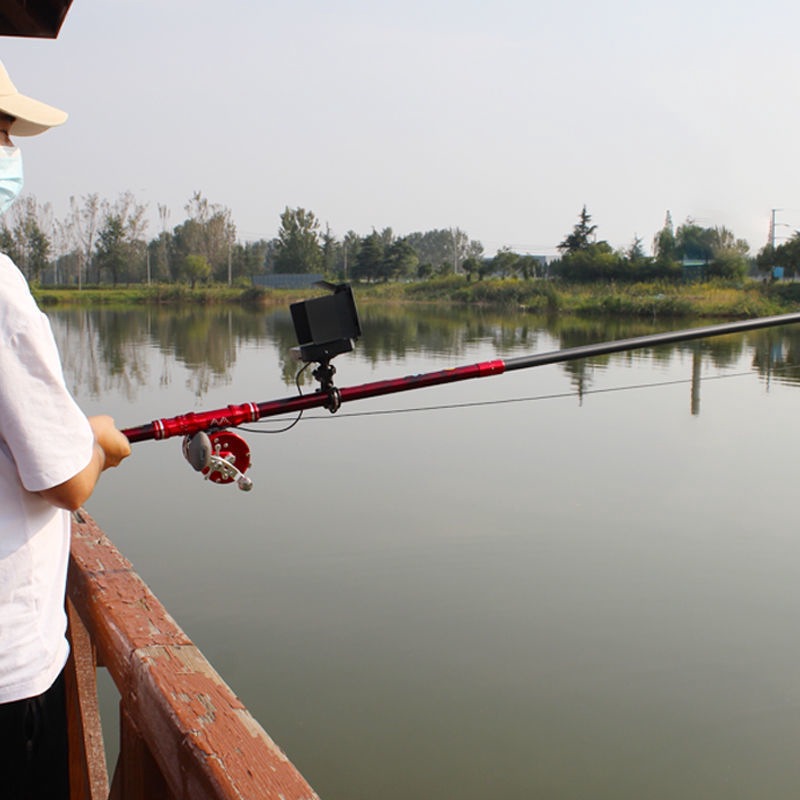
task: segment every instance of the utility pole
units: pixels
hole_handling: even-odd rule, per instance
[[[776,234],[775,227],[776,229],[776,213],[782,209],[773,208],[771,211],[770,225],[769,232],[769,243],[774,251],[775,246]]]
[[[171,273],[168,261],[168,257],[167,238],[166,234],[170,212],[166,205],[162,204],[157,205],[159,218],[161,223],[161,234],[159,238],[161,258],[160,259],[160,270],[165,270],[168,277]]]

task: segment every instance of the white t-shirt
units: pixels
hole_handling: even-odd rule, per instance
[[[37,492],[61,484],[85,468],[91,459],[94,438],[89,423],[66,387],[57,349],[47,317],[39,310],[21,273],[8,257],[0,254],[0,703],[36,696],[49,688],[63,667],[68,653],[64,597],[70,538],[70,513],[47,503]]]

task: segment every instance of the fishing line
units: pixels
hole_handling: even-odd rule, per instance
[[[373,416],[456,409],[530,402],[577,397],[593,394],[614,393],[642,389],[661,387],[691,383],[691,379],[674,379],[674,380],[610,387],[590,389],[532,396],[485,401],[475,401],[462,403],[415,407],[406,409],[395,409],[358,412],[347,412],[338,416],[342,418],[346,417]],[[702,380],[718,379],[728,377],[739,377],[752,374],[751,372],[711,376]],[[306,417],[307,420],[322,420],[327,418],[320,415]]]
[[[513,398],[411,407],[403,409],[390,409],[353,412],[339,412],[335,418],[351,418],[461,409],[569,398],[595,394],[613,393],[686,384],[692,383],[692,378],[684,378],[670,380],[591,389]],[[701,376],[701,381],[707,381],[750,376],[754,374],[752,370]],[[299,422],[299,416],[289,427],[271,431],[239,427],[243,430],[250,430],[257,433],[276,433],[285,431]],[[314,415],[304,417],[304,421],[331,419],[331,416]],[[798,368],[791,364],[790,366],[774,368],[773,372],[780,372]]]

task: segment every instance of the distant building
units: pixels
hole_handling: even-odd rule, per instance
[[[695,259],[684,257],[681,262],[682,270],[682,277],[685,282],[703,281],[706,276],[706,272],[708,265],[707,259]]]

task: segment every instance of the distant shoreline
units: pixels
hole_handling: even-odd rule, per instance
[[[410,283],[354,284],[355,297],[362,302],[383,302],[444,303],[466,307],[473,306],[516,309],[539,313],[566,313],[582,315],[604,315],[635,318],[652,317],[716,317],[749,318],[793,311],[800,309],[800,284],[749,281],[737,286],[720,282],[685,284],[657,283],[620,284],[569,284],[548,280],[495,279],[469,282],[462,276],[446,277]],[[66,288],[34,287],[33,294],[42,307],[85,306],[102,307],[240,304],[261,307],[282,306],[321,293],[320,289],[290,290],[214,286],[190,288],[182,285],[137,286],[128,287]]]

